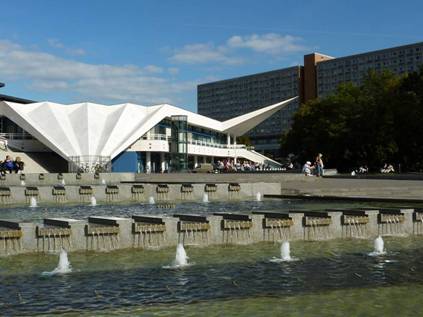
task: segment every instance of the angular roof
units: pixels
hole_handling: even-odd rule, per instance
[[[128,103],[110,106],[91,103],[82,103],[67,105],[49,102],[41,102],[29,104],[22,104],[4,101],[0,102],[0,114],[7,117],[48,147],[69,161],[71,156],[109,156],[113,158],[126,149],[161,121],[166,118],[175,115],[186,115],[189,124],[208,128],[217,131],[237,136],[245,133],[298,97],[287,100],[223,122],[218,121],[168,104],[164,104],[147,107]]]

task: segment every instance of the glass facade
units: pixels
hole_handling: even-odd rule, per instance
[[[177,116],[171,116],[171,130],[172,128],[170,147],[170,167],[172,171],[183,171],[187,170],[188,166],[188,125],[187,116],[183,115]]]

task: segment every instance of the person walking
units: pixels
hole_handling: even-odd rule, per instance
[[[320,152],[316,157],[315,163],[316,175],[318,177],[319,177],[323,176],[324,170],[323,171],[324,166],[322,158],[323,156]]]

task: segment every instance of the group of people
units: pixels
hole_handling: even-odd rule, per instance
[[[268,167],[264,164],[256,163],[245,160],[243,161],[239,160],[236,162],[233,160],[227,159],[223,160],[224,161],[218,160],[216,163],[216,169],[220,172],[224,172],[253,171],[266,170]]]
[[[309,161],[306,162],[303,167],[302,170],[305,176],[315,176],[319,177],[323,176],[324,171],[323,156],[320,152],[316,157],[314,162],[313,164]]]
[[[0,161],[0,172],[1,174],[12,173],[21,173],[24,169],[24,163],[19,156],[14,160],[8,155],[7,154],[4,161]]]
[[[383,173],[394,173],[395,171],[395,170],[392,164],[385,163],[383,167],[384,168],[381,168],[380,172]]]

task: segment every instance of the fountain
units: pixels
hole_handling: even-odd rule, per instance
[[[149,204],[153,205],[154,203],[155,205],[155,200],[153,196],[150,196],[149,199]]]
[[[176,255],[174,263],[174,266],[177,267],[187,266],[188,264],[188,257],[182,243],[179,243],[177,246]]]
[[[378,236],[374,241],[374,251],[369,254],[371,256],[375,256],[382,255],[386,254],[386,251],[384,249],[384,242],[381,236]]]
[[[22,185],[20,186],[25,186],[26,184],[24,180],[21,180],[20,184]]]
[[[204,193],[203,196],[202,202],[204,203],[208,203],[209,202],[209,198],[207,193]]]
[[[64,187],[66,184],[64,179],[62,179],[61,182],[61,183]]]
[[[262,196],[260,192],[257,192],[256,195],[256,201],[260,202],[261,200],[262,202]]]
[[[284,241],[281,245],[280,250],[281,256],[282,257],[278,258],[273,257],[270,261],[273,262],[286,262],[295,261],[296,259],[291,257],[290,254],[290,245],[289,241]]]
[[[59,262],[57,266],[53,271],[49,272],[44,272],[41,274],[46,275],[65,274],[70,273],[72,270],[68,257],[66,250],[62,248],[59,257]]]
[[[97,202],[95,197],[93,196],[91,196],[91,202],[90,200],[91,204],[90,205],[94,207],[95,206],[97,205]]]
[[[288,241],[284,241],[281,245],[281,259],[285,261],[289,261],[293,259],[291,257],[290,254],[290,245]]]
[[[106,180],[105,179],[101,179],[103,180],[101,181],[102,185],[106,185]]]
[[[31,197],[30,200],[30,207],[33,208],[38,207],[37,200],[35,197]]]
[[[168,269],[173,269],[185,267],[190,265],[188,262],[189,257],[187,256],[186,252],[182,243],[179,243],[177,246],[175,259],[172,264],[173,265],[168,266],[164,266],[163,268]]]

